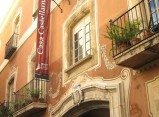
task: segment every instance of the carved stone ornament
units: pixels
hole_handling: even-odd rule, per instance
[[[110,103],[108,105],[104,105],[110,110],[110,117],[128,117],[129,113],[129,93],[130,83],[131,73],[129,69],[125,68],[123,68],[119,76],[112,78],[108,80],[102,79],[104,78],[99,76],[97,77],[91,77],[87,74],[80,75],[80,76],[73,80],[72,86],[70,87],[65,95],[61,97],[60,101],[55,105],[49,105],[49,111],[50,117],[64,117],[62,116],[70,117],[70,116],[66,116],[71,113],[71,117],[72,116],[75,117],[83,114],[82,108],[80,111],[76,110],[78,108],[83,104],[89,102],[97,101],[100,103],[101,101],[108,102]],[[91,109],[97,108],[101,105],[97,105],[99,106],[95,106]],[[75,111],[72,111],[73,108]]]
[[[11,68],[10,72],[10,76],[15,75],[15,74],[17,71],[17,66],[15,65],[14,64]]]
[[[110,70],[114,69],[116,66],[115,62],[110,62],[107,56],[106,51],[106,45],[103,45],[99,48],[101,48],[101,55],[104,61],[106,68]]]
[[[83,98],[81,87],[81,85],[79,84],[77,85],[73,85],[73,91],[72,95],[74,102],[75,105],[78,105],[82,102]]]
[[[52,87],[49,88],[48,93],[49,97],[53,98],[53,99],[57,97],[59,95],[60,89],[62,82],[62,73],[61,72],[59,73],[52,73],[52,75],[50,75],[50,79],[54,78],[52,77],[54,76],[56,80],[59,79],[58,81],[58,85],[56,90],[57,91],[53,93],[53,91]],[[51,82],[53,82],[52,80]]]
[[[81,3],[83,3],[88,0],[77,0],[77,3],[74,7],[72,11],[73,12],[79,7],[83,4]]]

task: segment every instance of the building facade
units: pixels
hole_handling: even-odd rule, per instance
[[[159,48],[159,36],[158,32],[159,26],[159,20],[158,16],[159,0],[55,0],[51,1],[49,36],[49,80],[35,78],[35,65],[37,28],[38,0],[16,0],[12,5],[0,28],[0,103],[0,117],[10,116],[17,117],[104,117],[158,117],[159,113],[159,70],[158,66]]]

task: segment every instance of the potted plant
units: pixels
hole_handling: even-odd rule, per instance
[[[132,45],[134,45],[134,44],[139,42],[140,40],[140,39],[136,37],[143,31],[139,29],[139,27],[141,23],[141,21],[137,19],[134,20],[130,21],[127,21],[124,26],[125,27],[121,27],[117,25],[111,24],[111,27],[107,26],[107,32],[108,36],[105,37],[108,38],[112,40],[115,45],[112,49],[119,49],[120,53],[121,52],[125,50]]]
[[[137,19],[133,19],[135,20],[129,21],[127,22],[125,27],[128,31],[128,37],[129,35],[131,45],[135,45],[136,43],[140,42],[141,39],[137,37],[139,34],[143,32],[143,30],[140,30],[141,20]]]
[[[39,97],[39,102],[44,103],[44,98],[42,96],[40,99]]]
[[[121,52],[128,48],[130,45],[130,39],[131,39],[128,35],[128,30],[126,29],[113,24],[112,23],[111,27],[107,26],[107,32],[108,36],[105,37],[108,38],[112,40],[114,44],[114,45],[111,50],[115,50],[113,49],[118,50],[120,51],[118,52]]]
[[[37,102],[41,91],[39,90],[41,89],[32,89],[31,91],[30,89],[30,94],[33,102]]]
[[[8,109],[10,108],[4,105],[1,105],[0,108],[0,117],[8,117],[12,116],[12,115],[13,111],[12,113],[11,109]]]

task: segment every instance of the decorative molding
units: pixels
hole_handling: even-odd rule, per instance
[[[149,113],[151,117],[157,117],[159,114],[159,92],[158,94],[159,86],[159,76],[158,76],[153,79],[145,83],[146,87],[147,94],[146,92],[147,96],[147,99],[148,103]]]
[[[81,87],[81,85],[79,84],[73,84],[73,87],[72,85],[74,92],[73,90],[72,95],[74,102],[75,105],[78,105],[82,102],[83,98]]]
[[[86,1],[88,0],[77,0],[77,2],[75,6],[73,8],[71,12],[71,14],[76,10]]]
[[[130,77],[130,70],[126,68],[125,68],[121,70],[121,75],[120,76],[122,80],[124,80],[129,77]]]
[[[48,106],[48,113],[50,113],[53,108],[53,106],[54,105],[50,104]]]
[[[14,18],[12,22],[12,34],[15,33],[15,28],[14,30],[15,26],[15,22],[18,16],[19,16],[19,27],[18,34],[18,38],[17,43],[19,41],[19,37],[20,33],[21,25],[22,11],[22,7],[19,7],[18,10],[17,9],[15,16],[14,14]],[[17,32],[16,31],[16,33],[17,33]]]
[[[15,65],[11,66],[11,67],[8,79],[7,78],[6,83],[5,94],[6,92],[5,96],[5,100],[8,100],[8,84],[14,77],[14,93],[16,90],[17,76],[18,71],[18,67]]]
[[[103,45],[99,48],[101,48],[101,54],[103,59],[105,63],[106,68],[110,70],[114,69],[116,66],[115,62],[110,62],[107,56],[106,49],[106,45]]]
[[[10,73],[10,77],[11,77],[16,74],[17,70],[17,66],[16,65],[12,65],[14,66],[11,66]]]
[[[93,101],[108,101],[109,103],[110,113],[110,117],[128,117],[129,113],[129,97],[130,79],[131,75],[130,74],[130,70],[126,68],[122,69],[121,73],[118,77],[107,79],[102,78],[104,77],[91,77],[86,74],[86,73],[77,77],[78,78],[74,79],[72,85],[62,98],[61,98],[57,104],[58,105],[50,106],[49,105],[49,109],[50,117],[61,117],[74,108],[78,107],[82,104],[86,102]]]
[[[55,76],[56,82],[58,80],[58,85],[57,86],[56,92],[53,93],[53,90],[52,87],[49,88],[49,90],[48,90],[48,95],[49,95],[49,97],[53,98],[53,99],[56,98],[59,95],[60,89],[61,88],[61,84],[62,84],[62,72],[59,73],[53,73],[50,75],[50,79],[53,79],[53,76]],[[51,86],[53,86],[51,85]],[[59,79],[59,80],[58,79]]]

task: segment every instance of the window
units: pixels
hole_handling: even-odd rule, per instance
[[[20,28],[20,15],[19,15],[15,18],[14,22],[13,27],[14,41],[14,42],[15,47],[18,43],[19,36]]]
[[[14,23],[14,29],[13,29],[16,34],[19,34],[20,26],[20,22],[19,24],[20,20],[20,15],[18,15],[15,20]]]
[[[31,54],[28,59],[28,82],[30,82],[35,76],[35,47],[34,45],[33,50]]]
[[[13,101],[14,89],[14,78],[12,78],[8,84],[8,100],[9,102],[13,102],[14,100]]]
[[[149,4],[152,18],[153,20],[153,24],[156,25],[159,23],[159,0],[149,0]]]
[[[8,105],[9,103],[9,108],[12,109],[14,100],[14,75],[8,83],[8,91],[7,102],[9,102]]]
[[[84,58],[89,55],[91,54],[91,41],[90,32],[91,34],[90,25],[90,19],[89,15],[85,17],[74,27],[73,32],[73,59],[74,63],[78,62],[79,61],[83,58]]]
[[[98,56],[99,52],[98,51],[99,49],[97,45],[98,45],[98,31],[96,26],[97,22],[97,18],[95,10],[95,1],[93,0],[85,0],[82,2],[77,2],[77,5],[67,18],[63,26],[63,77],[64,82],[66,82],[74,77],[76,77],[79,75],[92,68],[96,65],[98,65]]]

